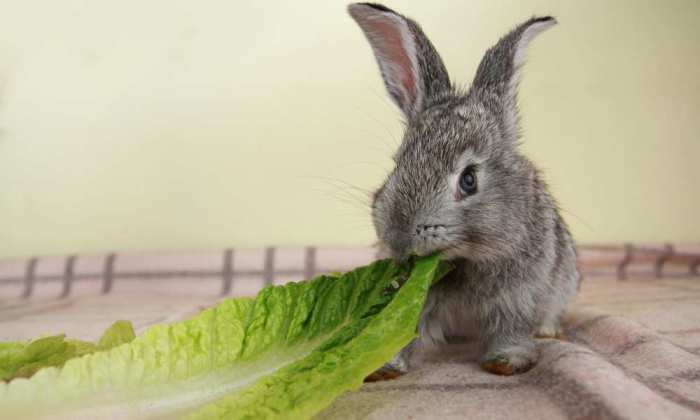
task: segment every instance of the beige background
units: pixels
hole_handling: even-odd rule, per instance
[[[194,1],[19,1],[0,0],[0,256],[128,249],[171,249],[272,244],[366,244],[373,240],[365,192],[377,186],[390,166],[389,156],[401,137],[400,115],[387,98],[369,47],[339,1],[266,2]],[[700,194],[698,160],[700,153],[700,1],[683,1],[398,1],[388,4],[419,21],[442,54],[454,80],[468,83],[484,51],[505,31],[533,14],[555,14],[561,23],[532,44],[521,92],[526,151],[544,170],[579,241],[699,241]]]

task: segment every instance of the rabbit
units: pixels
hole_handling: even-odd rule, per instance
[[[373,195],[371,212],[380,251],[384,256],[404,261],[409,255],[424,255],[438,252],[455,266],[452,272],[431,288],[418,326],[418,337],[376,374],[380,377],[392,377],[410,370],[411,353],[422,346],[440,346],[450,337],[472,337],[481,349],[479,363],[482,369],[495,374],[510,375],[525,372],[535,365],[539,356],[534,337],[554,337],[561,331],[560,319],[568,304],[577,293],[579,280],[573,239],[538,169],[518,149],[520,136],[517,91],[526,49],[535,36],[556,24],[554,17],[532,17],[501,38],[483,57],[470,88],[465,91],[453,86],[441,58],[417,23],[380,4],[356,3],[348,6],[348,13],[359,25],[371,46],[390,97],[402,112],[406,123],[404,138],[393,158],[395,165],[384,182]]]

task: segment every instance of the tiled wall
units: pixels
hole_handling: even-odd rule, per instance
[[[75,295],[125,292],[184,293],[215,295],[253,295],[263,286],[307,279],[321,273],[344,271],[375,260],[375,250],[369,247],[269,247],[265,248],[231,248],[213,252],[145,253],[126,252],[95,255],[76,255],[32,257],[0,261],[0,300],[19,298],[63,298]],[[585,277],[592,278],[615,277],[622,280],[630,276],[642,276],[655,277],[692,274],[698,275],[700,264],[700,245],[625,245],[583,246],[579,247],[579,265]]]

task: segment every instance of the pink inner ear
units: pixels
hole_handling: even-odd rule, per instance
[[[393,73],[386,75],[400,85],[399,87],[408,97],[404,98],[405,100],[404,105],[409,106],[415,103],[417,97],[416,84],[416,76],[412,62],[406,47],[405,42],[411,42],[411,40],[404,40],[401,29],[390,18],[377,18],[369,19],[365,21],[371,29],[370,35],[381,57],[387,61],[388,66],[387,70]]]

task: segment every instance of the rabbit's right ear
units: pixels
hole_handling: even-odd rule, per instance
[[[348,5],[348,12],[361,28],[372,47],[389,95],[410,121],[420,111],[430,97],[450,88],[449,77],[441,59],[428,39],[416,23],[379,4],[361,3]]]
[[[517,101],[517,91],[527,48],[530,42],[539,34],[557,23],[553,17],[549,16],[534,17],[521,24],[499,40],[497,44],[488,50],[484,56],[477,70],[472,86],[472,90],[480,93],[493,106],[502,120],[507,139],[516,142],[519,136],[519,129]]]

